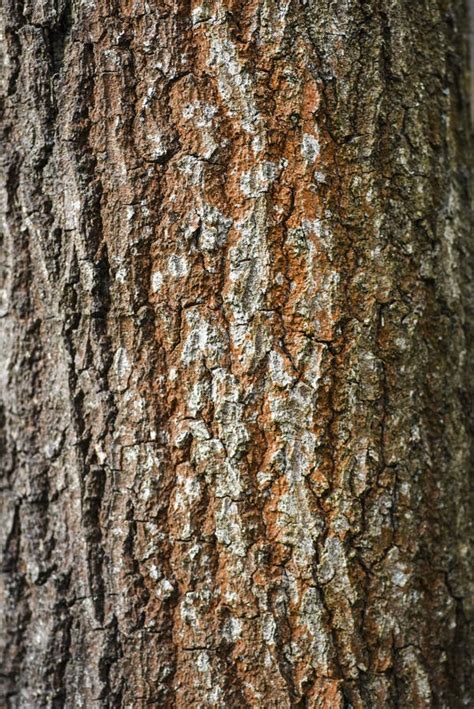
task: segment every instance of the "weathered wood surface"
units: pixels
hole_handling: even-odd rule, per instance
[[[464,4],[455,0],[185,1],[4,0],[3,179],[4,248],[1,358],[4,490],[3,541],[4,702],[10,707],[349,707],[472,707],[469,628],[473,600],[468,561],[472,415],[472,254],[469,249],[467,61]]]

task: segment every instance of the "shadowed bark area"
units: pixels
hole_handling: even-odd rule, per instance
[[[3,501],[2,527],[3,705],[10,707],[217,707],[408,708],[473,706],[471,672],[473,596],[468,553],[472,532],[473,266],[469,222],[468,122],[464,7],[458,0],[201,0],[24,0],[5,0],[3,10],[2,168],[3,228],[1,335]]]

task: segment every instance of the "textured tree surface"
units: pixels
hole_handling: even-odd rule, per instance
[[[3,299],[1,309],[2,445],[5,480],[2,525],[3,707],[237,707],[404,708],[473,706],[471,675],[473,596],[469,581],[469,476],[472,465],[472,284],[469,236],[466,15],[460,0],[133,0],[3,0]]]

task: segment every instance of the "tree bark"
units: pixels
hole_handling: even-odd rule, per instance
[[[2,613],[4,704],[10,707],[405,707],[472,707],[471,671],[473,599],[468,560],[472,526],[472,392],[473,316],[469,203],[466,15],[459,0],[228,0],[161,0],[4,0],[3,178],[2,433],[4,484]]]

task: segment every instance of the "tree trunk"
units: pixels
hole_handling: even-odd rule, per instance
[[[4,0],[3,196],[4,234],[2,334],[4,514],[2,523],[5,707],[367,707],[473,707],[471,669],[473,601],[468,562],[471,529],[469,475],[472,468],[472,393],[473,315],[468,192],[467,21],[461,0],[203,0],[201,4],[179,0]]]

